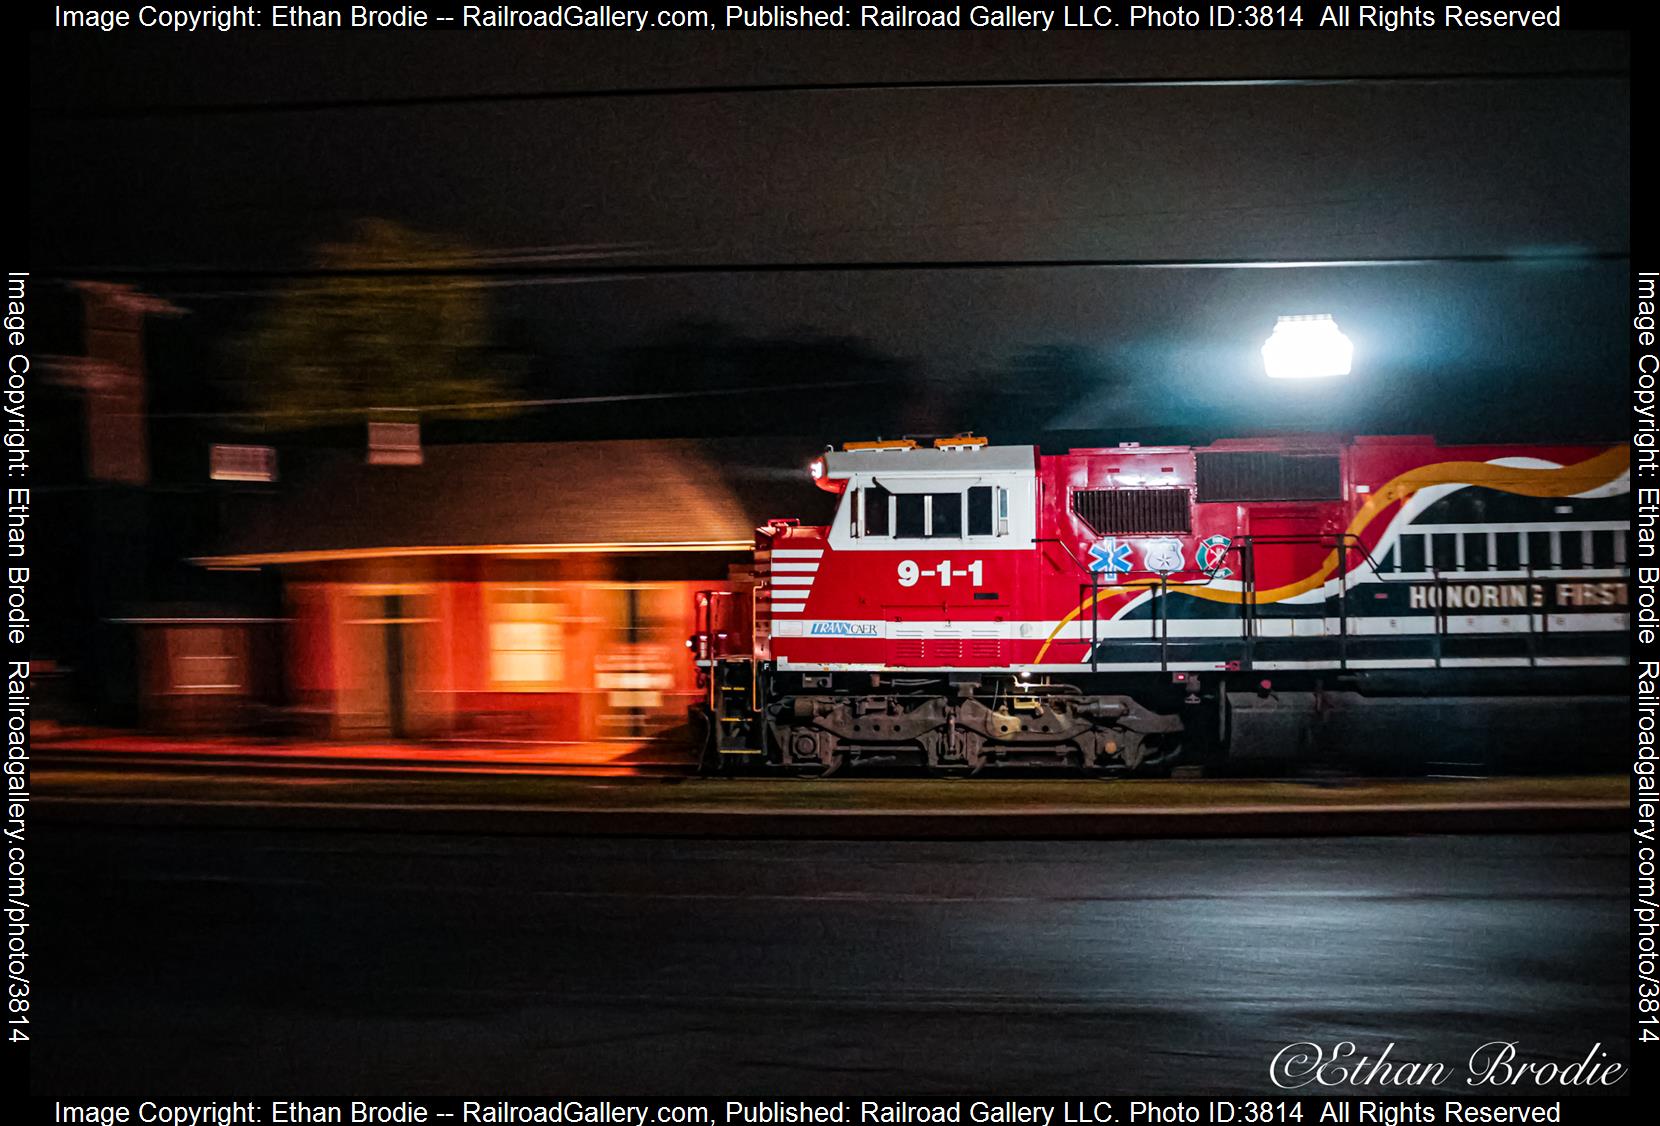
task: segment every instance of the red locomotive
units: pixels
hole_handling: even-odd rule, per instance
[[[822,774],[859,761],[908,761],[941,772],[973,773],[990,764],[1056,764],[1089,771],[1161,771],[1183,752],[1240,757],[1289,756],[1362,727],[1396,748],[1414,741],[1433,760],[1437,725],[1516,731],[1623,716],[1629,645],[1629,461],[1626,446],[1440,446],[1430,437],[1284,438],[1220,441],[1205,447],[1123,445],[1053,454],[962,438],[851,443],[812,462],[812,478],[841,499],[828,528],[779,519],[758,531],[753,572],[729,591],[700,593],[696,656],[707,695],[698,711],[708,732],[706,766],[723,770],[751,762]]]

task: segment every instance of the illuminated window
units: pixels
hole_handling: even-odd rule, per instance
[[[512,690],[548,690],[562,687],[565,677],[564,627],[565,606],[558,592],[544,588],[498,587],[492,592],[490,602],[490,657],[491,679],[496,686]]]
[[[173,693],[185,695],[208,695],[235,694],[243,689],[242,661],[235,634],[229,629],[205,626],[191,626],[169,630],[167,642],[171,661],[170,689]]]

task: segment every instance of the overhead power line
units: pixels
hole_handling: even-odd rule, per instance
[[[56,106],[37,111],[45,120],[103,120],[318,113],[360,110],[479,106],[606,99],[637,99],[784,94],[825,94],[878,92],[1077,89],[1134,89],[1323,87],[1394,85],[1428,85],[1627,80],[1631,71],[1618,68],[1487,72],[1450,72],[1232,77],[1140,77],[1045,79],[999,79],[744,83],[500,92],[227,102],[126,104],[118,106]]]
[[[1487,253],[1299,259],[1230,258],[1139,258],[919,260],[810,262],[581,264],[559,266],[506,262],[460,265],[398,265],[367,267],[266,267],[182,266],[57,269],[50,272],[82,280],[129,282],[193,281],[276,282],[342,279],[438,279],[477,280],[506,279],[527,284],[538,282],[572,283],[721,275],[787,275],[791,274],[1091,270],[1244,270],[1406,267],[1441,265],[1570,265],[1629,261],[1629,251],[1589,250],[1547,250],[1534,253]]]
[[[681,399],[764,394],[776,388],[749,387],[711,388],[665,392],[649,392],[541,398],[483,400],[425,404],[278,409],[266,411],[251,410],[201,411],[145,411],[143,417],[165,419],[274,419],[339,417],[356,418],[375,413],[401,413],[425,416],[462,412],[558,406],[580,406]],[[824,380],[792,384],[791,389],[838,389],[886,384],[885,380],[859,379],[855,380]]]

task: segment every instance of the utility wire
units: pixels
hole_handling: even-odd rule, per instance
[[[1629,80],[1628,68],[1591,68],[1575,70],[1508,71],[1479,73],[1447,72],[1236,77],[1009,79],[746,83],[454,94],[411,95],[329,99],[299,99],[250,102],[159,103],[115,106],[57,106],[37,111],[43,120],[109,120],[321,113],[343,111],[516,104],[608,99],[640,99],[752,95],[932,91],[1087,89],[1276,88]]]
[[[275,419],[325,417],[355,417],[378,413],[404,413],[425,415],[482,410],[494,410],[515,408],[605,404],[613,403],[775,393],[779,388],[753,387],[733,387],[664,392],[649,392],[550,398],[472,401],[435,404],[299,408],[264,411],[252,410],[228,411],[142,412],[141,417],[165,419],[223,419],[246,418]],[[862,379],[821,381],[793,384],[787,390],[857,387],[884,384],[885,380]]]

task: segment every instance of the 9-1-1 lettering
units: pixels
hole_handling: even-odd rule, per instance
[[[973,560],[964,568],[953,568],[950,560],[943,560],[934,568],[922,568],[916,560],[907,559],[899,562],[897,570],[898,581],[902,587],[913,587],[925,576],[933,576],[942,587],[951,585],[953,579],[969,579],[972,586],[981,586],[983,581],[983,561]]]

